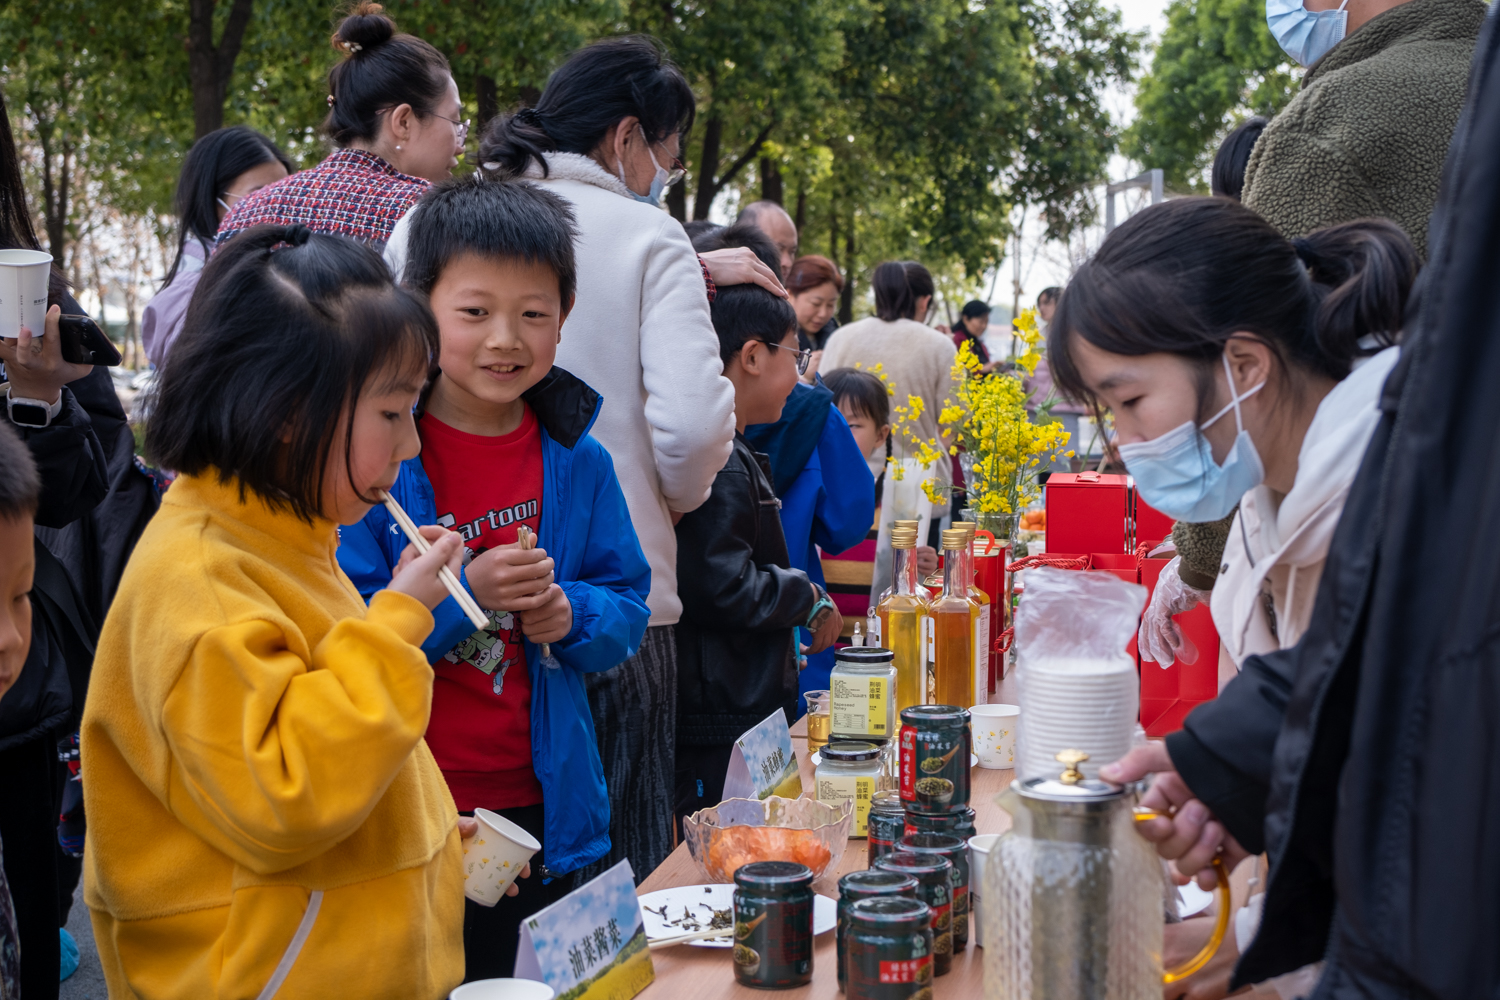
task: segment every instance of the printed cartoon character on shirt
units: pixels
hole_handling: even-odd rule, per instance
[[[456,664],[465,662],[492,677],[494,695],[502,694],[506,674],[509,668],[520,661],[519,640],[511,640],[515,627],[515,617],[509,612],[492,611],[487,611],[490,622],[489,627],[475,632],[444,656],[445,661]]]

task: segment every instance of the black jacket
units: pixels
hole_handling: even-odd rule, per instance
[[[66,569],[38,539],[34,545],[36,568],[32,599],[32,640],[23,669],[15,684],[0,701],[0,751],[58,732],[81,711],[83,690],[98,628]],[[47,428],[35,429],[10,425],[25,441],[38,468],[42,487],[36,519],[38,527],[63,528],[86,516],[108,493],[107,463],[88,411],[81,405],[72,386],[62,388],[62,410]],[[110,382],[107,371],[97,368],[79,383],[98,378]],[[0,405],[0,419],[9,424],[8,409]]]
[[[1500,255],[1500,34],[1491,15],[1479,40],[1468,103],[1454,138],[1432,227],[1432,258],[1420,281],[1400,363],[1385,388],[1382,419],[1353,487],[1330,551],[1310,628],[1296,648],[1248,660],[1218,700],[1196,709],[1167,746],[1184,779],[1247,848],[1269,851],[1270,875],[1261,930],[1235,970],[1237,983],[1259,981],[1326,956],[1328,965],[1315,999],[1426,998],[1453,1000],[1500,996],[1500,478],[1500,391],[1500,311],[1493,270]]]
[[[788,713],[789,723],[797,717],[798,672],[794,627],[805,624],[815,600],[807,574],[791,569],[779,514],[780,504],[771,487],[768,462],[737,433],[729,459],[715,479],[709,499],[697,509],[684,515],[677,527],[677,577],[684,612],[676,627],[678,658],[678,744],[688,746],[728,745],[779,707]]]

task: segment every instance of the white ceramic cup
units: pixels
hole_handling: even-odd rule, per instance
[[[521,979],[488,979],[473,982],[459,986],[450,993],[450,1000],[552,1000],[556,992],[545,983],[533,980]]]
[[[1010,769],[1015,767],[1015,744],[1020,712],[1019,706],[999,703],[974,705],[970,710],[973,742],[980,766],[989,769]]]
[[[466,897],[482,905],[495,906],[531,858],[541,849],[541,845],[520,826],[489,810],[476,809],[474,817],[479,823],[478,833],[463,843],[464,891]]]
[[[980,948],[986,944],[983,931],[984,921],[983,912],[987,905],[982,901],[989,895],[985,889],[985,878],[986,866],[991,852],[1001,835],[997,834],[983,834],[969,838],[970,891],[969,898],[971,927],[971,937]]]
[[[16,339],[22,326],[29,328],[34,336],[42,336],[45,332],[45,317],[48,307],[48,280],[53,257],[47,253],[25,249],[0,249],[0,338]]]

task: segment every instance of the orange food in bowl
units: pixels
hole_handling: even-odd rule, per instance
[[[772,827],[732,826],[710,832],[706,865],[709,875],[727,882],[732,881],[734,872],[742,865],[753,862],[773,860],[792,861],[806,865],[818,877],[831,861],[831,851],[813,830]]]

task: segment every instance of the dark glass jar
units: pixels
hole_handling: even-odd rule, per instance
[[[932,912],[931,924],[934,937],[934,971],[937,976],[946,975],[951,969],[953,954],[951,907],[952,865],[948,859],[939,855],[898,851],[879,858],[876,865],[882,870],[896,872],[916,878],[919,883],[918,898],[929,906]]]
[[[962,811],[948,814],[932,815],[914,812],[905,812],[903,834],[920,833],[948,833],[959,837],[965,841],[976,834],[974,809],[970,807]]]
[[[902,896],[915,900],[919,884],[913,877],[883,870],[867,870],[849,873],[838,880],[839,896],[837,907],[837,951],[839,990],[845,990],[848,923],[848,913],[853,904],[859,900],[892,896]]]
[[[736,980],[743,986],[766,989],[787,989],[810,984],[813,966],[813,873],[807,866],[791,862],[768,861],[743,864],[733,875],[736,886],[733,898],[735,922],[734,960]]]
[[[877,858],[896,849],[895,844],[908,830],[909,821],[897,790],[879,791],[873,796],[867,820],[867,864],[872,867]]]
[[[900,786],[901,798],[908,811],[930,814],[946,814],[960,812],[970,805],[970,735],[968,710],[959,706],[937,705],[916,705],[901,710],[902,726],[900,732]]]
[[[953,866],[951,874],[951,917],[954,953],[958,954],[966,948],[969,940],[969,885],[970,871],[967,841],[952,834],[936,833],[905,834],[900,840],[898,850],[927,855],[935,855],[947,858]]]
[[[907,1000],[920,997],[931,998],[934,973],[934,937],[931,927],[931,909],[921,902],[903,896],[860,900],[851,907],[847,994],[850,1000]]]

